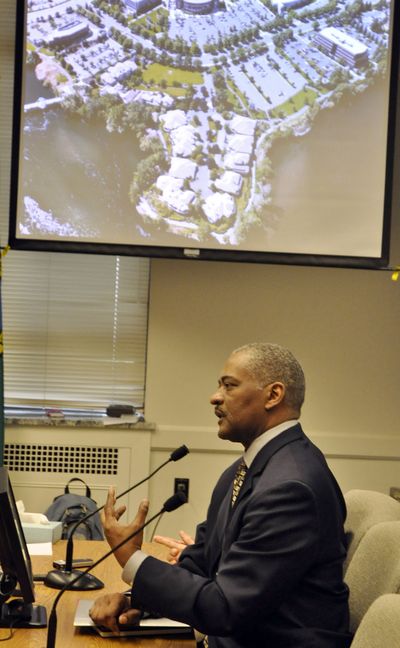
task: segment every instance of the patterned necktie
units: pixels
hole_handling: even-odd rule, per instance
[[[247,470],[247,466],[242,458],[237,468],[234,480],[231,501],[231,506],[233,506],[238,496],[246,475]]]
[[[234,478],[232,494],[231,499],[231,506],[233,506],[239,494],[241,488],[244,482],[247,471],[247,466],[242,458],[237,468],[236,473]],[[206,635],[203,639],[203,648],[208,648],[209,646],[208,636]]]

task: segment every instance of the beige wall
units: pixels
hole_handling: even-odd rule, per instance
[[[368,488],[386,491],[393,485],[400,485],[400,436],[399,413],[400,355],[399,332],[400,310],[400,283],[392,282],[390,272],[329,268],[298,267],[173,260],[154,260],[152,266],[149,324],[148,364],[146,398],[146,419],[156,423],[157,430],[153,438],[152,466],[162,461],[170,449],[184,442],[192,449],[192,454],[156,477],[150,487],[151,498],[156,505],[172,490],[173,476],[190,477],[190,504],[161,522],[160,531],[172,532],[176,525],[194,527],[195,521],[204,515],[211,488],[220,472],[241,449],[217,439],[213,412],[209,402],[222,363],[231,349],[248,341],[265,340],[277,342],[289,347],[303,364],[307,380],[307,392],[302,419],[305,430],[325,453],[343,489]]]
[[[376,435],[377,429],[386,434],[395,434],[399,422],[397,409],[400,347],[397,343],[400,308],[399,285],[390,280],[390,273],[343,269],[186,261],[158,260],[152,262],[151,281],[146,416],[161,425],[213,425],[213,414],[207,398],[215,386],[220,367],[231,349],[248,341],[257,340],[276,341],[291,348],[304,367],[307,379],[307,397],[303,415],[308,431],[341,434]]]

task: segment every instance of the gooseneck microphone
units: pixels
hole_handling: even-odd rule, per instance
[[[184,493],[178,491],[164,502],[162,509],[148,520],[135,531],[128,536],[113,548],[102,556],[83,572],[83,575],[87,575],[93,569],[139,533],[149,524],[164,513],[175,510],[188,501]],[[57,618],[56,607],[63,593],[69,589],[73,589],[74,581],[79,581],[82,577],[81,572],[72,581],[61,588],[54,601],[50,613],[48,625],[48,631],[46,648],[55,648],[57,625]]]
[[[83,518],[77,521],[72,528],[67,542],[65,564],[65,568],[62,570],[55,569],[50,571],[46,576],[44,580],[44,585],[57,589],[71,589],[83,591],[100,589],[104,586],[103,582],[88,572],[88,570],[82,572],[72,568],[73,562],[73,536],[78,526],[103,509],[104,504],[95,510],[90,512]],[[176,462],[188,454],[189,450],[184,444],[173,451],[168,459],[159,466],[145,478],[131,486],[121,493],[116,496],[116,500],[122,497],[141,485],[152,477],[166,465],[172,461]]]

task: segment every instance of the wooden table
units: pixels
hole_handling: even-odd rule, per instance
[[[93,634],[81,633],[72,626],[78,599],[93,599],[104,593],[125,591],[127,587],[120,577],[121,570],[115,558],[111,556],[93,570],[93,574],[102,580],[105,585],[104,589],[93,591],[67,591],[62,595],[57,606],[57,635],[56,648],[117,648],[122,641],[123,646],[133,646],[137,648],[195,648],[195,640],[188,638],[173,639],[169,638],[102,638],[94,632]],[[20,629],[15,629],[15,634],[10,641],[5,644],[15,648],[45,648],[47,640],[47,629]],[[110,548],[104,541],[81,541],[74,541],[74,558],[89,557],[96,560]],[[61,558],[65,559],[65,541],[60,541],[53,545],[53,557],[45,556],[32,556],[33,573],[47,573],[52,567],[53,559]],[[49,614],[58,590],[46,587],[40,582],[35,585],[36,602],[45,606]],[[164,558],[163,548],[157,545],[151,545],[144,543],[143,549],[147,552],[160,558]],[[9,629],[0,628],[0,639],[8,635]]]

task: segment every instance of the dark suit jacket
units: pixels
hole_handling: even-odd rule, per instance
[[[342,576],[342,566],[345,555],[344,523],[345,505],[341,492],[321,453],[304,434],[299,424],[271,440],[257,455],[249,470],[235,505],[231,508],[230,499],[237,461],[223,473],[214,489],[206,521],[198,527],[195,545],[186,548],[177,567],[149,557],[142,563],[135,578],[132,596],[132,606],[156,611],[164,615],[187,623],[208,635],[210,648],[347,648],[352,640],[348,630],[348,591]]]

